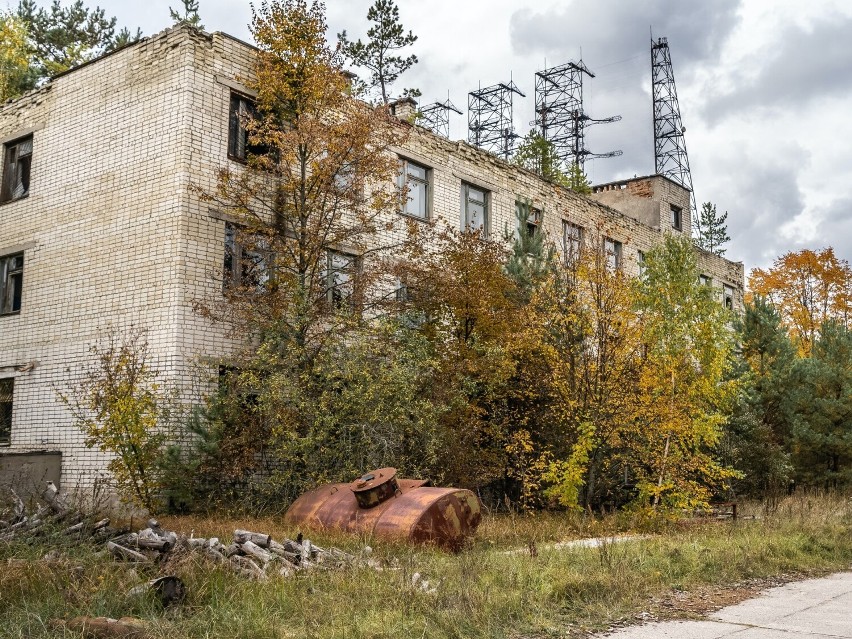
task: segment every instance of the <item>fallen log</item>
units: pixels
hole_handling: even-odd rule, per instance
[[[270,545],[271,537],[272,536],[265,534],[238,529],[234,531],[234,542],[238,544],[242,544],[249,541],[262,548],[266,548]]]
[[[149,636],[147,623],[140,619],[128,617],[123,617],[119,619],[113,619],[105,617],[98,617],[80,616],[66,621],[60,620],[53,620],[50,625],[59,630],[67,629],[73,632],[81,633],[85,637],[96,639],[143,639]]]
[[[241,544],[239,544],[241,551],[250,556],[258,560],[263,564],[269,563],[272,559],[273,555],[260,547],[251,541],[247,540]]]
[[[171,551],[173,547],[172,543],[165,539],[145,538],[139,537],[136,542],[137,547],[142,549],[153,550],[164,553]]]
[[[301,561],[301,553],[288,551],[285,546],[274,541],[271,542],[269,550],[276,555],[285,559],[293,564],[299,564]]]
[[[141,553],[120,545],[114,542],[110,541],[106,545],[108,551],[115,557],[127,560],[139,562],[147,562],[149,561],[148,557]]]
[[[139,532],[136,537],[136,544],[138,548],[156,550],[160,552],[168,552],[174,547],[174,543],[170,539],[159,535],[150,528],[146,528]]]

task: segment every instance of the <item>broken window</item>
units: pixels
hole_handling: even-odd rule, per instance
[[[11,441],[12,417],[14,378],[0,378],[0,446],[9,446]]]
[[[538,234],[541,222],[542,213],[540,209],[533,207],[529,207],[529,214],[526,221],[527,231],[528,237],[533,238]]]
[[[394,293],[396,301],[400,303],[407,303],[413,301],[416,296],[414,289],[402,280],[398,280]]]
[[[671,224],[672,228],[677,230],[681,230],[682,226],[682,209],[674,205],[670,205]]]
[[[615,270],[621,268],[622,243],[612,239],[605,237],[603,241],[606,264],[608,269]]]
[[[733,310],[734,306],[734,288],[728,285],[723,285],[723,301],[725,308]]]
[[[708,287],[712,285],[712,279],[711,277],[704,274],[700,274],[699,277],[699,284],[703,286],[708,286]]]
[[[233,92],[230,99],[229,120],[228,156],[233,159],[245,162],[250,154],[262,154],[262,148],[250,145],[249,140],[249,134],[246,126],[248,121],[256,116],[256,109],[254,101],[247,97]]]
[[[260,238],[252,242],[241,241],[239,228],[229,223],[225,227],[225,246],[223,270],[225,287],[241,287],[259,292],[264,291],[269,278],[269,264],[270,252],[265,248],[265,244]]]
[[[33,143],[32,135],[5,145],[5,154],[1,189],[0,190],[0,202],[5,202],[22,198],[28,196],[30,185],[30,172]]]
[[[645,257],[645,253],[640,250],[637,253],[637,261],[638,273],[639,277],[644,277],[646,269]]]
[[[563,250],[566,262],[570,264],[574,262],[579,258],[582,245],[583,233],[582,227],[563,220]]]
[[[327,253],[326,284],[326,293],[329,304],[336,308],[349,308],[353,306],[354,281],[358,266],[358,259],[356,255],[330,250]]]
[[[19,312],[21,307],[24,253],[19,253],[11,255],[0,257],[0,315],[10,314]]]
[[[483,235],[487,236],[489,230],[488,207],[488,193],[487,191],[466,183],[462,183],[462,216],[463,228],[469,230],[477,230],[481,231]]]
[[[432,172],[429,168],[416,164],[406,159],[401,159],[398,177],[398,187],[402,189],[407,187],[407,198],[401,212],[423,220],[429,219],[429,183]]]

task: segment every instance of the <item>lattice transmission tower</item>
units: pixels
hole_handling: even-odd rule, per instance
[[[450,138],[449,123],[450,112],[454,112],[461,115],[462,111],[453,104],[448,97],[445,102],[436,102],[421,108],[420,111],[421,117],[418,123],[431,130],[435,133],[446,138]]]
[[[693,221],[697,210],[684,135],[685,131],[681,118],[669,46],[665,37],[660,37],[655,41],[652,37],[651,46],[653,112],[655,161],[655,172],[671,179],[690,191]]]
[[[585,129],[594,124],[614,122],[621,120],[620,115],[602,119],[595,119],[585,114],[583,106],[583,76],[596,77],[581,60],[549,68],[536,73],[535,98],[536,119],[532,124],[538,128],[543,138],[551,142],[554,146],[557,155],[566,167],[576,163],[582,170],[586,159],[613,157],[623,155],[621,150],[602,153],[594,153],[585,148]]]
[[[515,141],[519,136],[515,132],[513,124],[513,104],[512,100],[514,93],[524,97],[526,96],[511,80],[508,84],[502,83],[470,92],[468,103],[468,141],[476,146],[491,152],[508,160],[512,153]]]

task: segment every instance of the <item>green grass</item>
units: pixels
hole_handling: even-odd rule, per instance
[[[574,515],[540,515],[532,517],[487,517],[471,547],[457,556],[433,549],[384,544],[371,540],[315,535],[314,541],[355,551],[370,542],[384,570],[356,567],[335,571],[314,571],[261,582],[247,581],[193,556],[173,558],[167,565],[145,569],[111,561],[85,546],[64,547],[65,557],[56,563],[37,561],[51,545],[0,545],[0,637],[72,637],[50,629],[49,620],[77,615],[138,616],[151,620],[153,637],[218,637],[255,639],[297,637],[347,638],[454,637],[557,637],[600,629],[647,609],[649,598],[710,585],[725,586],[745,580],[793,573],[810,574],[849,568],[852,561],[852,502],[842,497],[789,498],[775,513],[756,520],[664,526],[648,539],[590,549],[550,549],[549,542],[628,530],[638,525],[622,515],[601,521]],[[184,605],[164,612],[145,602],[129,605],[122,594],[142,579],[166,572],[176,573],[187,583],[189,596]],[[182,518],[162,521],[166,526],[205,536],[216,534],[228,541],[235,526],[270,532],[279,537],[295,534],[275,520],[217,520]],[[437,588],[433,594],[411,585],[415,571]],[[535,559],[527,552],[507,555],[506,549],[527,548],[531,541],[538,547]]]

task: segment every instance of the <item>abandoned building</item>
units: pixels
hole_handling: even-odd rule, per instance
[[[0,106],[0,142],[3,160],[0,193],[0,483],[17,473],[36,479],[48,478],[69,488],[91,484],[106,467],[105,454],[88,447],[56,393],[69,387],[99,335],[107,326],[145,328],[157,369],[167,384],[186,386],[195,364],[225,355],[230,347],[222,328],[194,313],[192,301],[222,291],[210,274],[224,263],[227,223],[189,187],[215,188],[217,168],[239,160],[240,146],[234,138],[233,114],[251,102],[252,92],[235,80],[252,69],[254,48],[223,33],[208,34],[182,25],[145,39],[64,74],[23,97]],[[406,214],[424,221],[443,220],[497,230],[516,227],[515,200],[528,198],[534,208],[550,212],[539,222],[567,256],[603,228],[602,246],[612,265],[637,273],[643,256],[667,232],[691,235],[690,193],[670,179],[655,175],[596,186],[590,198],[559,187],[464,142],[450,140],[415,126],[404,148],[395,149],[412,192]],[[698,250],[702,275],[718,289],[721,304],[741,305],[744,265]],[[405,118],[407,105],[400,103],[397,114]]]

